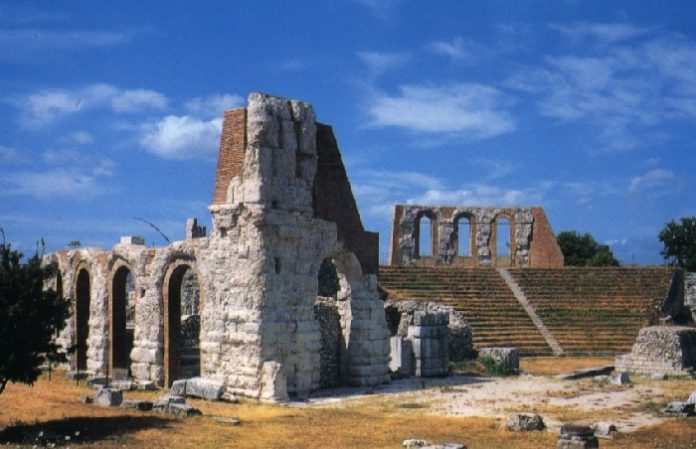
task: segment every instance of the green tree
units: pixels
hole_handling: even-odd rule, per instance
[[[12,249],[10,244],[5,243],[3,233],[3,241],[0,245],[0,394],[4,389],[9,381],[31,384],[39,377],[41,364],[48,360],[63,360],[53,339],[62,328],[69,314],[69,302],[52,290],[44,290],[44,281],[54,274],[52,269],[42,266],[38,253],[23,262],[23,254]]]
[[[664,244],[664,248],[661,253],[665,260],[688,271],[696,271],[696,216],[682,217],[679,224],[673,220],[666,224],[659,234],[659,240]]]
[[[559,245],[564,256],[564,262],[566,266],[590,266],[594,267],[609,266],[620,266],[620,262],[616,259],[608,245],[599,244],[589,233],[581,234],[575,231],[565,231],[558,234],[557,239]]]

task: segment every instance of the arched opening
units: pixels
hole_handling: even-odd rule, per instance
[[[509,266],[511,262],[511,247],[512,243],[511,234],[511,223],[510,219],[504,216],[498,216],[496,219],[496,252],[495,250],[497,265],[500,266]]]
[[[471,257],[471,222],[469,216],[459,216],[456,221],[457,243],[457,255],[461,257]]]
[[[56,278],[55,282],[56,290],[58,297],[63,298],[63,291],[64,293],[63,285],[62,274],[60,270],[56,268]]]
[[[83,371],[87,369],[87,356],[89,329],[90,297],[90,276],[87,270],[83,268],[78,271],[75,291],[76,295],[75,304],[75,369]]]
[[[200,376],[200,290],[197,278],[190,266],[186,264],[180,264],[170,271],[166,280],[165,303],[165,336],[165,386],[169,387],[176,380]]]
[[[318,274],[317,298],[314,305],[314,314],[320,329],[320,379],[319,384],[320,388],[328,388],[340,385],[341,381],[341,349],[344,341],[339,308],[339,298],[343,297],[341,293],[341,282],[337,268],[333,259],[328,258],[322,261]]]
[[[432,228],[432,224],[433,220],[428,215],[422,215],[417,221],[418,225],[417,234],[418,234],[417,241],[416,255],[419,257],[429,257],[433,255],[432,244],[433,237]]]
[[[125,266],[120,266],[114,273],[111,288],[111,303],[110,307],[111,321],[110,329],[111,333],[110,338],[111,369],[113,377],[119,379],[130,377],[130,354],[133,347],[135,323],[135,287],[133,277],[130,270]]]

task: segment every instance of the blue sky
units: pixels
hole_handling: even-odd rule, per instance
[[[366,227],[380,232],[382,258],[386,257],[393,203],[500,206],[505,205],[542,205],[555,231],[572,230],[592,233],[598,241],[608,243],[623,263],[661,264],[659,231],[669,219],[696,214],[694,170],[696,166],[696,1],[444,1],[426,2],[387,0],[293,2],[219,1],[118,2],[56,1],[2,1],[0,6],[0,225],[14,246],[28,253],[42,237],[50,250],[65,247],[70,240],[110,248],[121,235],[144,235],[148,244],[163,245],[165,241],[138,217],[158,225],[170,239],[182,239],[186,217],[197,217],[208,223],[222,110],[243,105],[249,92],[261,91],[313,103],[319,120],[333,125]]]

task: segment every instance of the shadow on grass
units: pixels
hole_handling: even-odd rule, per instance
[[[101,417],[73,417],[30,424],[17,424],[5,427],[0,433],[0,444],[15,443],[22,443],[37,444],[94,441],[123,438],[128,433],[151,428],[167,428],[173,420],[155,416],[125,416]]]

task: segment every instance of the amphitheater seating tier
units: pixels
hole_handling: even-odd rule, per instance
[[[615,354],[629,352],[640,328],[657,322],[660,307],[668,293],[674,270],[663,268],[579,268],[547,269],[521,268],[508,270],[547,327],[568,354]]]
[[[531,320],[495,269],[487,268],[426,267],[399,267],[385,266],[380,268],[379,277],[379,285],[391,298],[420,301],[437,301],[451,306],[462,313],[472,328],[474,343],[477,348],[492,346],[516,346],[524,355],[551,355],[551,350]]]
[[[509,271],[543,322],[568,355],[611,355],[629,351],[640,328],[655,322],[660,305],[668,293],[673,271],[665,268],[572,268],[550,269],[516,268]],[[382,266],[379,273],[379,286],[391,297],[397,299],[423,301],[436,301],[451,305],[463,314],[471,326],[476,347],[497,346],[517,346],[523,355],[551,355],[551,350],[533,323],[496,270],[491,268],[431,267],[404,267]]]

